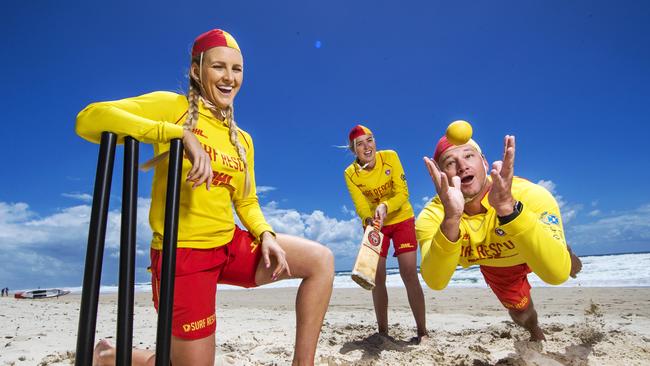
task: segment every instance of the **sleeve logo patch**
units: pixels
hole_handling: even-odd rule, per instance
[[[548,225],[558,225],[559,223],[559,217],[556,215],[549,213],[545,211],[540,216],[540,221],[545,224]]]

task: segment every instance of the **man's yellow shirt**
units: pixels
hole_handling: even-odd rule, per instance
[[[544,187],[514,176],[512,186],[512,196],[523,204],[523,210],[515,219],[504,225],[500,225],[494,208],[489,205],[487,193],[481,202],[488,212],[470,216],[464,213],[460,222],[460,238],[454,243],[447,239],[440,228],[444,215],[444,207],[437,195],[425,206],[416,221],[416,234],[421,247],[422,257],[420,269],[423,278],[429,287],[439,290],[445,288],[458,265],[465,267],[476,264],[498,267],[507,267],[525,263],[544,281],[550,284],[560,284],[567,280],[571,266],[570,254],[567,249],[559,207],[552,195]]]

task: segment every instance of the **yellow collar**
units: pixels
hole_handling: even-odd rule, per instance
[[[207,108],[206,107],[203,102],[199,102],[199,114],[200,114],[209,119],[217,122],[223,126],[228,127],[229,127],[229,124],[224,120],[217,118],[211,110]]]

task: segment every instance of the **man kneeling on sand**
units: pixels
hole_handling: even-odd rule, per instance
[[[445,136],[440,139],[436,147],[433,159],[424,158],[438,194],[427,205],[420,214],[416,222],[416,230],[422,253],[421,273],[424,280],[431,289],[441,290],[445,288],[458,265],[465,267],[478,264],[486,282],[501,302],[508,310],[513,321],[528,330],[533,341],[545,340],[544,334],[538,324],[537,313],[532,302],[527,275],[532,271],[546,283],[558,285],[566,281],[570,274],[573,278],[581,270],[581,263],[566,244],[558,204],[550,193],[543,187],[518,177],[513,177],[515,150],[515,136],[505,136],[503,160],[494,162],[491,169],[479,146],[473,139],[462,145],[452,145]]]

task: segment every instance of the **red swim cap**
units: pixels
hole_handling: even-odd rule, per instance
[[[216,47],[229,47],[237,50],[241,52],[240,48],[234,38],[229,33],[224,31],[220,29],[213,29],[198,36],[195,40],[192,49],[192,58],[207,50]]]
[[[459,146],[459,145],[455,145],[448,141],[447,137],[445,135],[439,139],[434,152],[434,161],[438,162],[439,159],[444,152],[451,148]],[[480,146],[471,138],[465,145],[470,145],[478,151],[481,155],[482,153]],[[460,146],[464,146],[464,145],[460,145]]]
[[[349,134],[349,142],[351,146],[353,142],[357,137],[359,137],[365,135],[371,135],[372,131],[366,127],[361,125],[355,125],[351,130]]]

